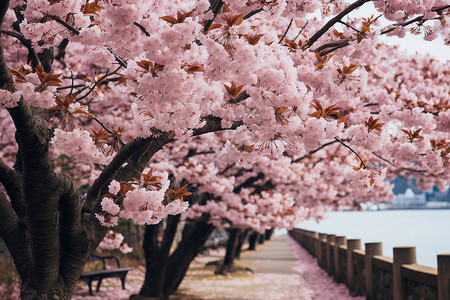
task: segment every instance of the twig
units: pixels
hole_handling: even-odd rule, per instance
[[[0,34],[1,33],[14,37],[18,39],[20,39],[20,38],[22,35],[18,33],[12,31],[0,30]]]
[[[349,28],[350,28],[355,31],[359,33],[361,33],[361,31],[355,28],[349,24],[345,22],[344,22],[341,20],[339,20],[338,23],[340,23],[344,25]]]
[[[292,161],[292,163],[297,163],[313,154],[326,147],[339,141],[335,140],[333,141],[331,141],[322,145],[318,148],[309,152],[308,154],[301,157],[297,159]]]
[[[351,147],[347,145],[342,141],[336,137],[334,137],[334,139],[344,146],[346,147],[358,157],[364,169],[368,169],[367,168],[364,162],[360,156],[359,156],[357,152],[354,151]]]
[[[113,54],[116,60],[119,64],[121,66],[125,68],[127,67],[127,64],[125,60],[119,56],[113,53],[112,49],[109,47],[108,46],[108,51],[112,54]]]
[[[105,126],[96,116],[91,114],[90,116],[103,128],[109,133],[118,139],[121,145],[123,146],[125,145],[123,141],[121,140],[119,136]]]
[[[281,44],[283,40],[288,32],[293,22],[293,19],[291,18],[290,22],[286,30],[281,38],[278,43],[279,44]]]
[[[65,86],[61,87],[57,87],[57,90],[62,90],[74,88],[85,88],[81,90],[76,92],[76,94],[80,94],[82,91],[86,89],[86,85],[84,84],[76,84],[78,85]],[[122,78],[118,77],[114,77],[116,78],[112,78],[104,80],[99,84],[101,85],[106,84],[110,82],[115,82],[120,80]]]
[[[295,42],[295,41],[300,35],[303,31],[307,25],[309,21],[307,21],[296,36],[292,41]]]
[[[421,173],[427,173],[427,171],[425,170],[421,170],[413,169],[409,168],[399,167],[390,161],[382,157],[376,153],[374,152],[372,152],[373,155],[389,164],[394,167],[398,169],[414,172]]]
[[[98,80],[96,80],[94,84],[85,95],[81,96],[77,99],[76,98],[75,102],[78,102],[82,100],[88,96],[105,78],[111,75],[113,75],[117,73],[117,72],[121,67],[120,65],[117,69],[110,73],[108,73],[108,71]]]
[[[145,27],[140,24],[139,23],[135,21],[134,23],[133,21],[133,24],[142,30],[144,34],[148,37],[150,37],[150,36],[149,32],[145,29]]]
[[[321,51],[320,54],[322,56],[326,55],[330,53],[334,52],[334,51],[347,46],[349,45],[349,44],[348,40],[347,42],[343,43],[340,45],[334,47],[326,51]]]
[[[74,86],[74,78],[72,70],[71,72],[71,89],[69,93],[69,97],[73,96],[72,95],[73,90]]]

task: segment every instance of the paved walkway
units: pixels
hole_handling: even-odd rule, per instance
[[[299,296],[298,293],[301,279],[300,274],[293,269],[298,265],[298,261],[294,254],[293,250],[289,244],[286,236],[275,237],[262,245],[257,245],[257,251],[243,251],[241,254],[241,259],[235,261],[235,265],[251,268],[255,273],[244,271],[226,275],[214,275],[208,276],[214,271],[203,268],[198,270],[191,268],[181,286],[179,290],[180,293],[179,298],[175,296],[173,299],[182,299],[188,295],[194,299],[209,299],[220,300],[243,299],[265,300],[280,299],[280,300],[307,299]],[[199,276],[203,271],[204,277],[199,280]]]
[[[287,236],[275,236],[269,241],[262,245],[258,245],[258,251],[244,251],[241,258],[241,262],[253,269],[255,273],[268,273],[291,274],[299,274],[295,270],[298,260],[294,254],[292,247],[287,240]]]

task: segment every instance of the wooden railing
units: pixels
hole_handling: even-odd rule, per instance
[[[365,250],[361,250],[361,239],[348,239],[344,236],[329,235],[301,229],[295,229],[288,232],[292,237],[318,260],[318,264],[330,274],[336,281],[345,283],[353,295],[366,296],[368,300],[376,299],[381,300],[389,299],[400,300],[408,299],[445,300],[450,300],[450,254],[443,254],[437,256],[438,268],[427,267],[416,264],[416,252],[415,247],[393,247],[394,258],[382,256],[382,243],[365,243]]]

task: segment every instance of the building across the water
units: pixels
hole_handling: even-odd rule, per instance
[[[410,208],[414,209],[433,208],[433,209],[440,208],[450,208],[450,188],[446,191],[439,191],[436,186],[428,191],[423,191],[415,187],[415,179],[407,179],[400,177],[398,177],[391,182],[395,185],[393,190],[395,197],[391,204],[391,209],[406,209]]]

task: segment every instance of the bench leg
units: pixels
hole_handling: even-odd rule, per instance
[[[125,289],[125,278],[126,274],[125,276],[121,276],[120,278],[122,283],[122,289],[126,290]]]
[[[98,292],[99,291],[102,280],[102,279],[101,277],[98,281],[97,288],[96,287],[96,292]]]
[[[88,281],[87,282],[89,289],[89,295],[93,295],[92,286],[92,281],[90,280]]]

